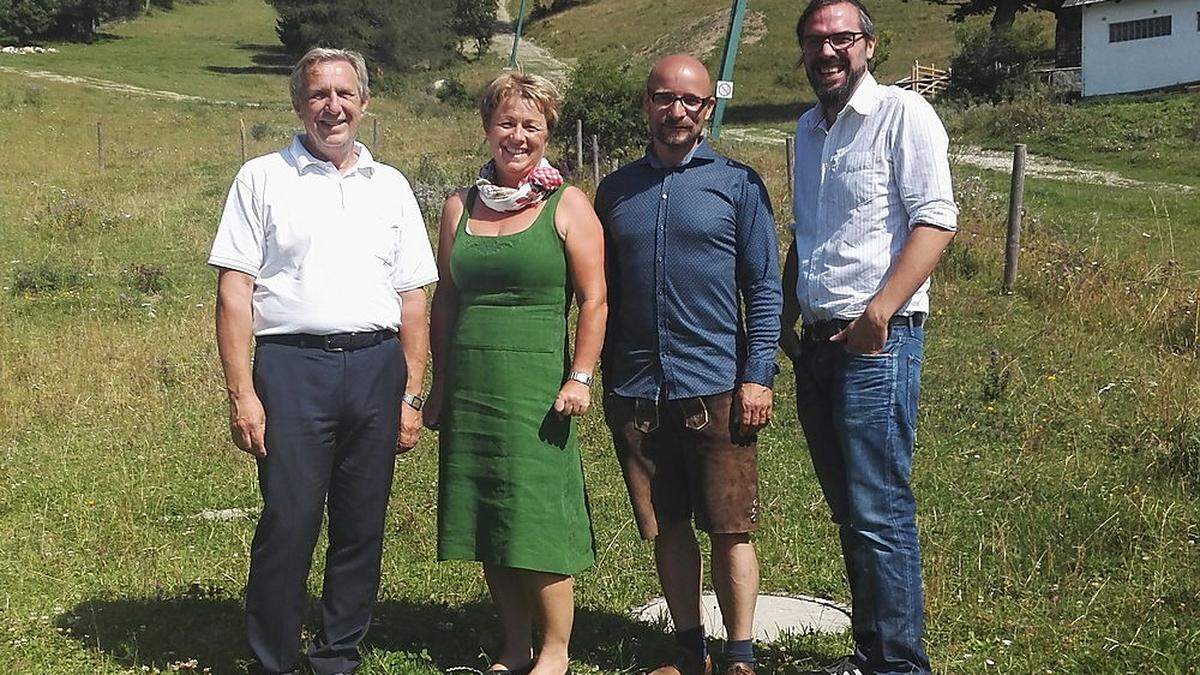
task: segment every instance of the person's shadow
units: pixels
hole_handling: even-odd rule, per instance
[[[250,662],[244,639],[244,608],[241,598],[218,586],[194,584],[179,593],[168,594],[161,591],[152,597],[87,600],[55,618],[60,632],[78,641],[83,648],[105,654],[125,668],[208,672],[218,675],[247,672]],[[457,605],[399,598],[379,601],[363,650],[390,661],[388,654],[408,654],[440,671],[487,668],[486,655],[495,649],[502,633],[492,604],[484,599]],[[642,672],[671,658],[673,641],[663,626],[639,622],[624,613],[588,607],[578,607],[571,641],[572,661],[585,667],[578,670],[596,669],[606,672]],[[811,651],[810,645],[786,640],[782,643],[755,646],[762,672],[795,672],[800,666],[828,661],[833,655]],[[306,635],[312,635],[317,615],[315,599],[310,598]]]
[[[195,585],[179,593],[140,598],[106,598],[84,601],[56,618],[56,626],[64,634],[78,641],[83,648],[103,653],[125,668],[204,670],[217,674],[246,672],[250,664],[244,637],[244,611],[242,599],[219,587]],[[364,652],[397,652],[427,658],[437,670],[487,667],[485,654],[493,652],[502,633],[492,605],[486,599],[455,605],[420,600],[386,599],[378,603],[370,631],[363,645]],[[622,671],[634,672],[670,655],[672,640],[660,627],[637,622],[627,615],[581,606],[577,610],[572,640],[572,660],[607,672]],[[311,635],[317,614],[315,601],[310,598],[306,635]]]

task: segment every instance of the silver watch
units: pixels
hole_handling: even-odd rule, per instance
[[[416,395],[405,393],[402,397],[403,403],[407,404],[415,410],[419,411],[423,408],[424,401],[421,397]]]
[[[580,371],[571,370],[566,379],[578,382],[588,387],[592,385],[593,377],[591,374]]]

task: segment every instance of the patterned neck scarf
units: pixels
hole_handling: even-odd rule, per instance
[[[494,184],[497,177],[494,160],[490,160],[479,171],[475,186],[485,205],[495,211],[502,212],[518,211],[542,201],[564,183],[561,173],[542,158],[538,166],[519,182],[515,189]]]

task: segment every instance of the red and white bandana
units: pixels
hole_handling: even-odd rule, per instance
[[[483,202],[493,210],[503,212],[517,211],[538,203],[545,199],[564,183],[561,173],[543,158],[535,168],[513,188],[493,184],[496,179],[495,161],[491,160],[480,169],[475,186]]]

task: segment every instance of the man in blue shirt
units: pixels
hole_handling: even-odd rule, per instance
[[[651,71],[643,97],[652,139],[646,155],[607,177],[598,187],[595,207],[604,227],[610,315],[602,359],[606,412],[641,536],[653,540],[658,574],[676,631],[677,657],[651,675],[708,675],[713,665],[706,652],[700,613],[702,563],[691,521],[711,536],[714,585],[727,631],[726,674],[753,675],[752,622],[758,587],[758,563],[749,533],[757,528],[757,432],[770,421],[781,293],[775,225],[765,187],[754,170],[716,154],[702,135],[714,107],[708,72],[696,58],[678,54],[661,59]]]

